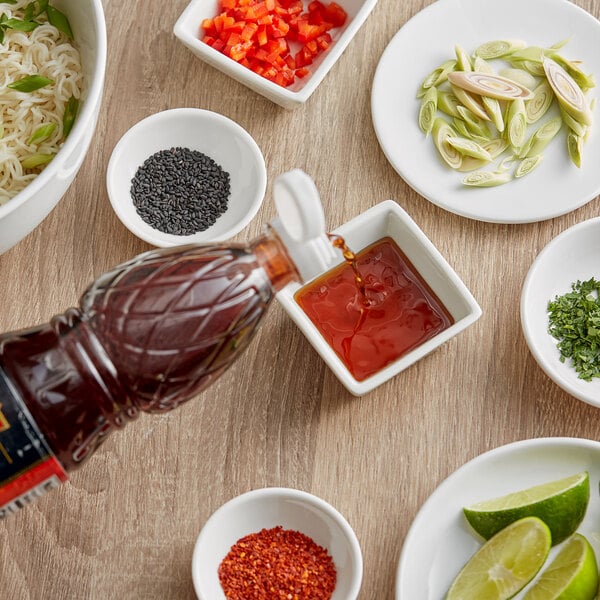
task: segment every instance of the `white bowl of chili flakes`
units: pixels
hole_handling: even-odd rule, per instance
[[[263,598],[267,600],[283,597],[283,593],[293,589],[297,597],[324,600],[357,600],[362,580],[362,555],[356,535],[344,517],[326,501],[306,492],[288,488],[262,488],[245,493],[232,499],[219,508],[206,522],[196,542],[192,562],[192,574],[195,591],[200,600],[245,600],[249,598]]]
[[[305,3],[299,0],[192,0],[174,25],[174,35],[199,58],[253,90],[285,108],[294,108],[303,104],[311,95],[341,55],[375,6],[378,0],[314,0]]]

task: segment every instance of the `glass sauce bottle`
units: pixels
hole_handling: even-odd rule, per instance
[[[142,412],[168,412],[199,393],[219,377],[247,347],[277,291],[291,281],[304,279],[327,267],[332,257],[333,248],[324,246],[324,219],[321,206],[292,207],[299,195],[285,192],[297,185],[315,185],[301,170],[280,175],[273,187],[281,218],[274,220],[263,235],[245,245],[185,246],[147,252],[101,276],[82,294],[79,308],[72,308],[43,325],[21,331],[0,335],[0,520],[66,480],[68,471],[78,468],[112,430],[119,429]],[[319,224],[318,235],[322,238],[314,242],[305,237],[296,245],[287,232],[300,210],[307,210]],[[296,250],[292,260],[282,237]],[[316,187],[309,196],[314,200]]]

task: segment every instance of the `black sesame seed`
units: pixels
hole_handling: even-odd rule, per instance
[[[201,152],[181,147],[166,149],[149,156],[138,169],[133,179],[130,192],[137,211],[142,219],[157,230],[176,235],[190,235],[208,229],[227,209],[230,192],[230,176],[211,158]]]

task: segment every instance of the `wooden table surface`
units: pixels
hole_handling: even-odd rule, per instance
[[[348,519],[359,539],[364,557],[363,600],[391,600],[397,563],[407,531],[421,505],[445,477],[476,455],[512,441],[545,436],[569,436],[596,439],[600,433],[598,410],[566,394],[543,373],[528,350],[520,325],[519,298],[525,275],[538,252],[562,230],[600,213],[599,198],[570,214],[533,224],[501,225],[470,220],[442,210],[418,195],[396,174],[379,147],[371,122],[370,89],[380,55],[397,30],[431,0],[382,0],[306,105],[293,111],[284,110],[201,62],[173,38],[172,27],[188,0],[103,1],[109,33],[106,90],[97,131],[80,173],[62,201],[40,227],[0,258],[0,332],[42,322],[76,304],[83,289],[104,270],[150,248],[121,225],[109,205],[104,176],[112,149],[124,132],[143,117],[167,108],[198,107],[221,112],[247,129],[264,152],[269,178],[266,200],[256,218],[236,239],[252,238],[274,214],[270,184],[279,173],[297,167],[312,175],[321,191],[329,227],[334,228],[383,199],[397,199],[449,261],[483,307],[481,320],[414,366],[365,397],[355,399],[340,384],[278,304],[274,304],[250,348],[219,381],[193,401],[165,416],[145,416],[110,438],[68,483],[0,525],[0,596],[8,600],[129,599],[193,600],[190,563],[196,537],[210,514],[233,496],[263,486],[286,486],[311,492],[331,503]],[[592,0],[574,2],[600,18],[600,4]]]

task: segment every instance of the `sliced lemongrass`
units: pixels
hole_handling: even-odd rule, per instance
[[[480,145],[475,141],[458,136],[449,136],[446,141],[463,155],[490,161],[492,156]]]
[[[495,75],[495,72],[493,68],[486,60],[479,56],[475,55],[473,62],[473,71],[477,72]]]
[[[434,87],[430,87],[423,98],[420,107],[418,119],[419,126],[423,132],[427,135],[431,132],[436,115],[437,109],[437,89]]]
[[[558,50],[565,46],[570,42],[571,38],[572,37],[569,37],[551,45],[550,49],[554,50]]]
[[[585,73],[577,63],[577,62],[569,60],[556,53],[549,57],[562,67],[572,78],[584,93],[595,87],[595,81],[593,75]]]
[[[448,143],[448,138],[457,136],[455,130],[444,120],[438,117],[433,123],[432,134],[434,144],[442,160],[449,166],[454,169],[458,169],[462,162],[462,154]]]
[[[513,155],[511,155],[506,157],[499,163],[497,167],[496,172],[501,173],[509,170],[517,159],[518,158]]]
[[[586,125],[591,125],[592,121],[592,116],[584,95],[581,89],[569,74],[557,63],[553,60],[548,58],[544,58],[543,65],[548,81],[554,92],[561,107],[576,120]]]
[[[418,97],[422,97],[430,87],[439,85],[447,80],[447,73],[455,69],[456,67],[456,60],[452,59],[443,63],[435,69],[423,80],[418,93]]]
[[[579,168],[581,168],[582,151],[583,143],[583,138],[575,133],[570,131],[567,136],[567,147],[569,156],[572,162]]]
[[[533,156],[524,158],[519,164],[516,169],[514,175],[515,178],[520,178],[530,173],[542,162],[543,158],[544,157],[540,154]]]
[[[519,84],[532,91],[538,84],[538,80],[529,72],[523,69],[512,67],[507,67],[499,70],[499,75]]]
[[[527,151],[522,157],[525,158],[529,158],[542,153],[550,142],[557,134],[560,130],[563,123],[561,117],[555,117],[549,120],[534,132],[529,141]]]
[[[511,100],[517,98],[525,99],[531,97],[532,93],[529,89],[513,81],[504,77],[482,73],[474,72],[453,72],[448,74],[448,78],[451,83],[460,88],[473,93],[502,100]]]
[[[541,61],[523,60],[521,61],[512,62],[513,66],[524,70],[530,73],[531,75],[539,77],[544,77],[545,75],[544,69]]]
[[[57,123],[52,122],[46,124],[39,127],[35,130],[27,141],[27,145],[35,144],[39,144],[49,139],[52,134],[57,127]]]
[[[459,101],[453,93],[441,90],[438,90],[437,99],[437,106],[439,110],[450,116],[456,117],[460,117],[460,113],[458,112],[457,107],[459,105]]]
[[[465,72],[472,71],[473,67],[470,56],[459,44],[455,45],[456,62],[456,66],[457,70]]]
[[[477,118],[467,109],[460,104],[457,108],[461,116],[461,118],[465,123],[469,131],[474,135],[482,137],[487,139],[491,138],[491,133],[485,122]]]
[[[505,126],[504,122],[503,113],[499,100],[485,96],[482,96],[482,102],[483,106],[487,114],[499,132],[503,132]]]
[[[568,128],[578,135],[583,137],[588,129],[589,127],[579,122],[570,115],[564,111],[561,106],[561,115],[564,122]]]
[[[489,160],[479,159],[467,156],[463,156],[462,162],[460,167],[456,170],[460,172],[468,172],[472,171],[479,170],[488,165],[490,162]]]
[[[541,63],[543,57],[547,51],[543,48],[538,46],[528,46],[517,50],[509,56],[507,60],[511,63],[516,62],[523,62],[528,61]]]
[[[54,158],[54,154],[40,153],[36,153],[38,154],[33,154],[21,160],[21,164],[23,168],[28,170],[36,168],[47,164]]]
[[[507,112],[506,123],[506,130],[507,140],[513,148],[518,149],[522,146],[525,140],[527,127],[525,109],[525,105],[523,99],[519,98],[512,101]]]
[[[473,113],[477,118],[490,121],[490,119],[483,107],[475,97],[463,89],[459,87],[452,85],[452,92],[462,105]]]
[[[526,46],[525,41],[517,40],[505,39],[507,40],[493,40],[480,45],[474,52],[474,55],[484,59],[492,59],[504,57]]]
[[[587,142],[588,139],[592,128],[592,126],[588,126],[583,136],[583,142]],[[590,101],[590,110],[592,111],[595,109],[597,98],[592,98]]]
[[[500,173],[480,170],[469,174],[463,178],[462,183],[467,186],[478,187],[491,187],[501,185],[507,183],[512,180],[511,174],[507,172]]]
[[[467,127],[465,122],[460,118],[454,118],[452,123],[455,130],[462,136],[466,138],[472,139],[472,135],[470,131]]]
[[[494,138],[490,140],[480,144],[490,155],[493,159],[498,157],[508,147],[508,143],[505,139],[501,138]]]
[[[555,97],[554,93],[549,83],[544,79],[533,91],[533,97],[526,101],[525,104],[526,119],[529,124],[534,123],[544,116],[550,107]]]

